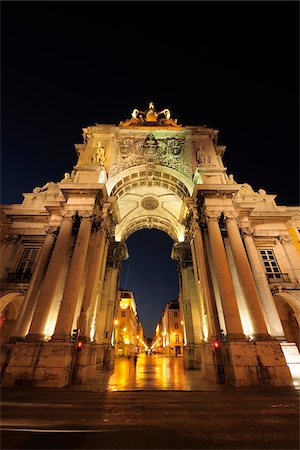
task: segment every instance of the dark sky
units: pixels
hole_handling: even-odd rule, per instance
[[[283,205],[299,205],[299,3],[286,1],[248,2],[175,2],[125,2],[5,2],[1,3],[2,84],[1,204],[22,202],[22,192],[29,192],[51,180],[60,182],[65,171],[71,171],[76,159],[74,143],[81,143],[81,128],[96,123],[117,123],[130,117],[133,108],[145,109],[151,99],[159,110],[167,106],[182,125],[206,125],[220,130],[219,143],[227,146],[224,158],[229,173],[233,173],[237,182],[248,182],[255,189],[264,188],[268,193],[277,194],[277,203]],[[165,287],[158,281],[137,300],[141,318],[143,307],[149,316],[149,294],[160,312],[166,301],[173,300],[174,288],[163,299],[161,292]],[[128,240],[133,255],[139,239],[137,233]],[[149,278],[143,282],[145,286],[156,277],[147,264]],[[130,266],[128,280],[138,271]],[[143,258],[139,257],[139,266],[145,266]]]

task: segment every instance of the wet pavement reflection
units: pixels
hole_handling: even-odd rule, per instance
[[[211,383],[201,379],[201,373],[195,370],[191,371],[185,370],[183,366],[183,358],[181,357],[158,355],[152,355],[140,354],[137,358],[136,364],[133,358],[126,358],[124,357],[116,358],[113,372],[99,373],[96,380],[82,385],[81,390],[87,390],[92,387],[99,390],[116,391],[141,390],[177,390],[181,391],[204,390],[218,390],[225,387],[224,386]]]

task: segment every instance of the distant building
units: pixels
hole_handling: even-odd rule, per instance
[[[184,336],[184,324],[181,313],[179,301],[177,300],[167,304],[163,312],[161,317],[156,326],[155,333],[155,337],[151,346],[151,349],[156,352],[171,356],[183,356]]]
[[[114,322],[114,333],[113,344],[115,348],[116,357],[129,357],[137,353],[144,352],[147,347],[145,340],[143,329],[142,325],[138,317],[135,300],[132,292],[130,291],[119,290],[118,299],[118,304],[116,316]]]

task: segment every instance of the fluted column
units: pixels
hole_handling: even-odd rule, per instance
[[[101,226],[97,226],[95,233],[92,253],[90,258],[84,294],[79,318],[78,319],[78,327],[80,331],[81,338],[85,341],[90,341],[90,329],[92,317],[95,307],[98,285],[102,267],[104,263],[104,252],[106,239],[106,235],[104,230]]]
[[[230,270],[218,222],[218,215],[210,212],[207,215],[207,221],[209,238],[216,275],[222,304],[225,323],[227,331],[227,339],[245,339],[242,326],[236,299]]]
[[[267,279],[262,263],[258,254],[258,251],[252,236],[252,231],[248,228],[243,228],[243,237],[251,268],[260,300],[260,303],[267,327],[269,334],[273,337],[279,339],[285,339],[285,334],[282,325]]]
[[[59,274],[62,272],[68,253],[72,235],[73,220],[71,216],[65,216],[62,222],[59,233],[48,267],[38,298],[37,305],[35,310],[27,339],[32,340],[44,340],[45,336],[44,332],[54,299],[60,280]]]
[[[199,225],[197,221],[198,215],[197,211],[193,207],[194,225],[194,239],[195,255],[199,277],[202,281],[201,285],[203,294],[203,299],[204,303],[203,307],[203,311],[207,316],[208,333],[209,337],[216,337],[216,327],[214,322],[214,318],[212,300],[210,291],[209,286],[207,269],[206,265],[202,235]]]
[[[58,228],[51,226],[46,230],[47,234],[35,265],[35,269],[32,275],[28,290],[25,297],[20,313],[12,332],[10,340],[15,340],[18,338],[24,337],[28,332],[36,306],[38,294],[41,284],[46,272],[56,239]]]
[[[106,329],[107,319],[109,313],[108,308],[109,301],[115,302],[116,298],[116,292],[118,288],[117,284],[122,260],[127,259],[128,253],[126,245],[122,243],[111,243],[108,249],[106,269],[101,280],[101,284],[103,286],[97,311],[96,322],[96,329],[95,338],[96,342],[102,344],[104,341]],[[113,318],[111,315],[111,319],[113,322]]]
[[[231,249],[234,259],[236,268],[246,302],[248,311],[249,311],[253,328],[253,334],[256,339],[270,339],[260,305],[259,298],[254,281],[248,260],[236,220],[233,216],[226,215],[226,226]]]
[[[81,220],[69,269],[67,276],[63,295],[52,340],[68,340],[71,334],[71,328],[73,323],[76,306],[82,280],[91,231],[92,221],[92,217],[82,217]]]

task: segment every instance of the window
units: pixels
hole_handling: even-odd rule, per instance
[[[176,321],[174,325],[175,329],[178,329],[178,323]]]
[[[37,248],[25,248],[22,254],[21,259],[17,268],[14,279],[19,280],[24,280],[29,281],[31,277],[33,271],[33,267],[35,262],[36,261],[39,249]]]
[[[178,317],[178,312],[176,311],[174,311],[174,317]]]
[[[121,313],[121,317],[125,317],[126,315],[126,311],[122,311]]]
[[[266,273],[267,277],[270,280],[275,279],[282,279],[282,275],[279,268],[274,252],[272,249],[259,249],[260,255],[265,268]]]
[[[179,335],[175,335],[175,342],[179,342]]]

